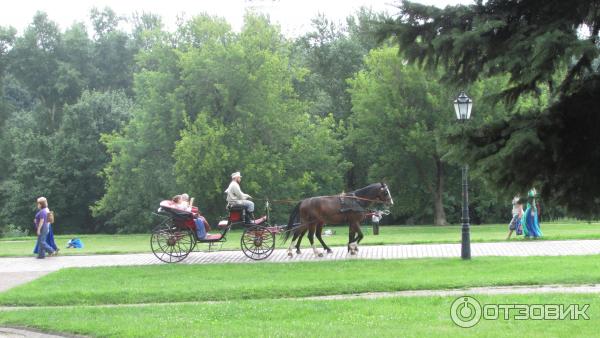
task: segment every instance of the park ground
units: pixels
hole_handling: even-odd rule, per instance
[[[465,262],[457,258],[386,260],[353,260],[264,264],[156,265],[144,266],[79,268],[63,269],[0,294],[0,326],[27,327],[52,332],[93,336],[126,337],[171,336],[178,337],[207,336],[323,336],[341,335],[351,337],[380,336],[521,336],[533,337],[595,336],[599,328],[600,295],[596,293],[569,294],[565,293],[483,294],[474,296],[483,304],[589,304],[589,320],[556,320],[552,321],[503,319],[492,321],[483,320],[473,328],[463,330],[450,320],[450,306],[457,297],[425,293],[421,296],[352,298],[352,294],[422,290],[457,290],[475,287],[506,287],[550,285],[571,286],[594,285],[600,283],[600,257],[596,255],[583,256],[477,257]],[[382,227],[380,236],[365,236],[365,244],[432,243],[455,243],[459,241],[459,227]],[[149,235],[118,235],[111,244],[110,237],[97,235],[86,237],[82,235],[88,253],[110,253],[93,247],[104,242],[120,252],[148,252]],[[598,239],[600,235],[598,224],[556,222],[544,225],[545,237],[549,239]],[[500,241],[506,237],[506,225],[473,226],[473,240],[478,241]],[[2,255],[25,255],[18,246],[31,250],[32,240],[11,239],[0,241]],[[324,240],[338,246],[347,238],[342,228],[334,228],[337,234]],[[347,295],[338,299],[314,298],[332,295]],[[238,241],[231,239],[229,249],[237,249]],[[4,246],[8,243],[15,243],[10,252]],[[58,236],[58,242],[71,238]]]
[[[87,235],[83,234],[58,235],[54,238],[61,249],[60,254],[68,255],[75,254],[105,254],[138,253],[150,252],[150,234]],[[373,236],[371,226],[363,226],[365,237],[360,245],[412,244],[447,243],[458,243],[461,239],[460,226],[381,226],[379,235]],[[544,222],[543,226],[544,240],[593,239],[600,239],[600,223],[575,221]],[[31,256],[36,238],[31,237],[0,238],[0,257]],[[490,225],[476,225],[471,227],[471,242],[494,242],[505,241],[508,233],[506,224],[492,224]],[[331,246],[342,246],[346,244],[348,237],[348,227],[333,227],[329,228],[336,233],[332,236],[323,236],[325,242]],[[239,250],[241,230],[233,230],[228,237],[228,241],[224,243],[221,249],[226,250]],[[84,249],[65,249],[66,243],[73,237],[80,238],[84,244]],[[511,241],[520,241],[524,240],[522,236],[517,237],[513,234]],[[278,248],[288,247],[278,239],[276,244]],[[308,246],[308,239],[303,239],[304,247]],[[200,250],[206,249],[203,245]]]

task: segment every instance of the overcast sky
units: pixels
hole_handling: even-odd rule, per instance
[[[15,0],[4,4],[0,16],[0,26],[14,26],[20,33],[30,23],[36,11],[45,11],[53,21],[57,22],[63,30],[74,22],[81,21],[89,25],[89,13],[91,8],[96,7],[100,9],[110,6],[118,15],[129,16],[135,12],[149,12],[161,15],[167,29],[173,30],[178,16],[184,15],[188,18],[203,12],[223,17],[237,30],[241,27],[244,13],[246,9],[253,8],[269,14],[271,21],[280,24],[285,35],[294,36],[307,30],[310,26],[310,20],[319,13],[324,13],[327,17],[336,21],[341,21],[362,6],[369,7],[376,11],[386,11],[392,15],[396,10],[393,5],[398,0],[344,0],[340,1],[318,0],[142,0]],[[419,2],[442,7],[459,3],[468,4],[474,0],[415,0]]]

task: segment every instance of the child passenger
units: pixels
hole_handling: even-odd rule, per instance
[[[210,227],[207,221],[203,216],[198,213],[197,218],[194,219],[196,226],[196,232],[198,239],[204,239],[207,235],[207,229]],[[179,201],[176,201],[181,208],[187,211],[192,211],[192,205],[190,202],[189,194],[185,193],[180,195]]]

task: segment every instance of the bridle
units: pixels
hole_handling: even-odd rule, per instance
[[[376,199],[365,198],[363,197],[357,196],[353,193],[352,195],[345,195],[344,193],[344,198],[351,198],[359,200],[377,203],[388,203],[387,198],[385,198],[381,197],[381,193],[377,195]],[[383,183],[380,184],[382,185],[378,188],[381,192],[385,192],[385,196],[389,198],[389,202],[392,206],[393,204],[393,200],[389,191],[389,189],[387,185]]]

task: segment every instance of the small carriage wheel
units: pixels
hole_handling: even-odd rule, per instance
[[[151,249],[155,256],[160,260],[167,263],[173,263],[178,262],[186,258],[193,249],[195,245],[195,241],[191,230],[187,229],[180,229],[173,225],[172,220],[167,220],[167,221],[155,228],[152,233],[151,238]]]
[[[254,225],[244,230],[241,239],[241,246],[242,250],[247,257],[254,260],[261,260],[265,259],[271,255],[275,247],[275,234],[265,227],[258,225]]]

